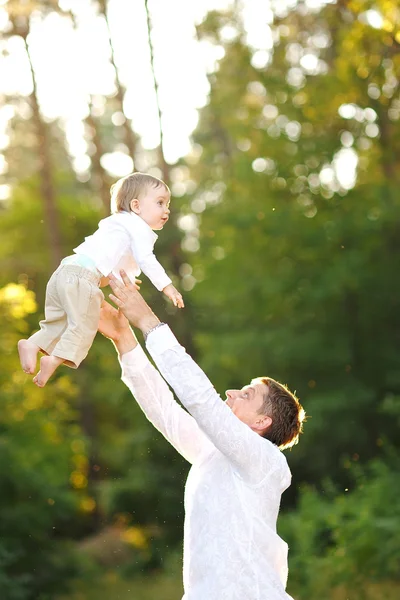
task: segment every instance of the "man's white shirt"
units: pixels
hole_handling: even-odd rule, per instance
[[[254,432],[237,418],[222,400],[204,373],[179,344],[168,326],[161,326],[148,336],[147,347],[164,380],[150,362],[140,346],[122,356],[122,378],[148,418],[173,446],[192,464],[185,488],[184,565],[184,600],[291,600],[285,590],[288,570],[287,563],[287,544],[277,535],[276,526],[282,492],[290,485],[291,475],[286,459],[276,446]],[[187,411],[176,402],[164,379],[173,388]]]
[[[123,269],[131,280],[143,273],[148,277],[156,288],[160,291],[170,284],[171,280],[153,253],[154,245],[158,237],[147,223],[140,217],[132,212],[119,212],[112,215],[100,221],[98,228],[93,235],[86,237],[84,242],[74,249],[75,254],[85,255],[94,261],[98,270],[106,277],[111,273],[120,279],[120,270]]]

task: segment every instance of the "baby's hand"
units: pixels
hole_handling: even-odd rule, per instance
[[[165,295],[170,299],[171,299],[174,305],[180,308],[184,308],[184,304],[182,296],[178,290],[171,284],[169,284],[162,290]]]

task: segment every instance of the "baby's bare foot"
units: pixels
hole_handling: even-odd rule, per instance
[[[40,369],[36,376],[33,378],[33,382],[39,387],[44,387],[47,382],[58,366],[64,362],[61,358],[54,356],[43,356],[40,360]]]
[[[22,368],[24,372],[30,374],[34,373],[36,367],[37,359],[37,355],[39,351],[39,347],[34,344],[33,343],[23,339],[18,341],[18,348],[19,356]]]

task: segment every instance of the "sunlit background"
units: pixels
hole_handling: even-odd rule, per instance
[[[224,10],[232,4],[227,0],[203,0],[194,3],[177,0],[154,0],[150,2],[148,16],[143,2],[109,1],[107,7],[108,25],[95,2],[66,0],[58,3],[58,9],[43,15],[38,7],[32,14],[29,33],[28,46],[37,82],[37,93],[43,117],[47,120],[62,119],[68,150],[74,169],[81,181],[89,177],[90,159],[82,125],[92,105],[93,114],[100,117],[105,111],[104,97],[116,95],[115,70],[110,59],[110,40],[112,45],[119,79],[125,88],[123,112],[116,111],[110,117],[114,126],[120,126],[126,118],[130,119],[144,149],[153,149],[161,142],[154,74],[157,80],[166,160],[172,164],[190,152],[190,136],[198,121],[198,109],[206,104],[209,91],[208,74],[215,71],[218,60],[224,56],[224,46],[198,39],[195,28],[209,10]],[[271,28],[275,14],[283,14],[298,2],[285,0],[275,4],[261,0],[249,0],[237,4],[237,10],[241,12],[247,43],[252,52],[252,65],[262,70],[271,60],[275,34]],[[32,90],[31,70],[23,40],[12,32],[8,18],[8,1],[1,1],[0,29],[10,35],[3,42],[3,58],[0,68],[0,92],[7,96],[28,97]],[[289,59],[293,66],[287,77],[294,87],[300,87],[305,74],[323,73],[327,65],[318,57],[319,51],[330,43],[328,37],[322,33],[313,40],[307,54],[292,44]],[[346,190],[354,185],[358,154],[351,150],[352,140],[344,135],[342,142],[345,148],[335,156],[333,168],[322,173],[322,182],[331,182],[334,171],[340,183]],[[112,176],[119,177],[131,172],[134,166],[126,147],[122,144],[112,152],[104,153],[101,164]],[[16,109],[6,104],[0,112],[1,149],[8,145],[7,127]],[[376,29],[384,26],[383,18],[377,10],[367,10],[362,19]],[[239,33],[231,24],[221,29],[221,40],[230,41]],[[151,19],[151,34],[155,56],[154,73],[152,73],[147,17]],[[15,2],[17,18],[30,9],[31,2]],[[304,4],[312,11],[333,1],[310,0]],[[374,123],[377,114],[370,110],[362,115],[358,111],[357,119]],[[345,118],[355,118],[355,108],[344,105],[339,113]],[[30,117],[29,107],[21,103],[19,113],[24,120]],[[377,136],[377,128],[372,124],[366,132],[371,137]],[[295,123],[287,129],[296,140],[298,130]],[[11,192],[7,188],[2,188],[2,198]]]
[[[400,594],[399,493],[400,357],[400,206],[398,188],[400,156],[400,4],[392,0],[0,0],[0,350],[2,358],[0,374],[0,600],[181,599],[182,494],[188,466],[147,422],[123,385],[113,347],[99,335],[80,370],[61,369],[41,391],[20,371],[16,341],[33,333],[42,314],[46,283],[53,269],[109,212],[109,189],[116,179],[138,169],[163,178],[172,189],[172,217],[157,241],[156,254],[185,298],[186,310],[178,312],[145,280],[142,293],[211,378],[219,392],[245,384],[254,376],[270,375],[296,389],[309,416],[300,445],[287,454],[294,482],[284,495],[278,531],[290,546],[288,592],[297,600],[397,600]]]

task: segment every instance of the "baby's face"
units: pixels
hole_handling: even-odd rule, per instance
[[[139,206],[137,211],[134,211],[154,230],[161,230],[169,218],[170,210],[169,211],[170,195],[164,187],[154,188],[150,186],[143,197],[139,201]]]

